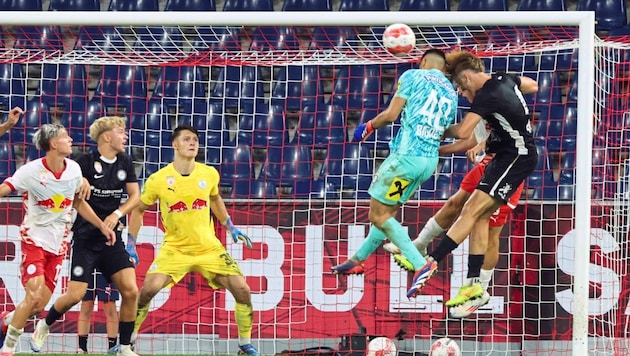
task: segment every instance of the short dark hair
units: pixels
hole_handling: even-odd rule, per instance
[[[181,134],[182,131],[189,131],[193,133],[198,137],[199,136],[198,131],[197,129],[191,126],[187,125],[178,125],[173,131],[171,137],[171,141],[175,141]]]
[[[432,48],[425,51],[422,56],[421,59],[424,59],[427,55],[431,55],[431,54],[439,56],[443,59],[446,60],[446,56],[444,52],[440,49],[434,48]]]

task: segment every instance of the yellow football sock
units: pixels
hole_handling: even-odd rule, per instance
[[[147,305],[141,308],[138,308],[137,315],[134,326],[134,333],[136,333],[137,334],[143,322],[144,322],[148,315],[149,307],[150,303],[147,304]]]
[[[253,321],[253,308],[251,304],[249,305],[239,303],[235,303],[235,317],[238,329],[239,339],[239,344],[243,345],[251,343],[251,336]]]

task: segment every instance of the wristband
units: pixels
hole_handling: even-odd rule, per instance
[[[123,214],[119,209],[117,209],[113,212],[116,216],[117,214],[117,216],[119,219],[122,218]]]

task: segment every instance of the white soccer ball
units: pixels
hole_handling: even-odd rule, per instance
[[[405,24],[399,23],[388,25],[383,35],[383,45],[388,52],[396,56],[404,56],[414,48],[416,41],[415,35],[411,28]]]
[[[369,342],[367,356],[396,356],[397,352],[396,346],[392,340],[386,337],[376,337]]]
[[[431,356],[461,356],[461,351],[457,343],[451,339],[444,337],[446,338],[441,338],[435,341],[432,345],[429,354]]]

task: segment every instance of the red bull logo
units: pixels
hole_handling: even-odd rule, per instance
[[[208,207],[208,202],[205,200],[197,198],[191,205],[191,209],[194,210],[200,210]]]
[[[181,201],[179,201],[169,206],[169,213],[176,212],[180,212],[187,211],[188,209],[188,207],[185,202]]]
[[[53,212],[63,212],[68,208],[72,206],[73,202],[74,201],[60,194],[56,194],[50,198],[37,201],[36,205]]]
[[[181,212],[191,210],[201,210],[208,207],[208,201],[203,199],[197,198],[191,203],[189,208],[189,205],[182,201],[179,201],[169,206],[169,213],[174,212]]]

